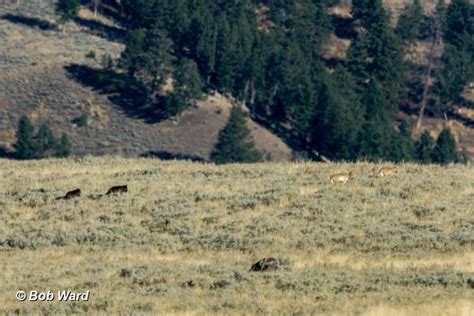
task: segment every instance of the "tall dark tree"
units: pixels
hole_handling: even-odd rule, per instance
[[[373,28],[377,28],[384,25],[388,25],[390,16],[383,6],[382,0],[352,0],[352,13],[355,19],[358,20],[361,26],[368,30]]]
[[[415,155],[416,160],[422,163],[431,163],[432,159],[433,151],[435,143],[429,132],[430,131],[424,130],[419,140],[416,142],[415,147],[416,154]]]
[[[467,84],[474,80],[474,5],[465,0],[453,0],[449,5],[446,11],[446,17],[445,42],[447,43],[442,58],[442,66],[438,73],[438,82],[435,91],[440,98],[439,104],[443,105],[441,111],[446,112],[452,109],[455,105],[463,102],[462,92]]]
[[[60,139],[57,143],[55,147],[55,156],[61,158],[65,158],[71,155],[72,152],[71,145],[70,141],[67,135],[68,134],[63,133]]]
[[[144,52],[140,54],[137,62],[139,66],[139,70],[135,72],[135,78],[144,85],[147,91],[147,96],[149,104],[155,104],[162,90],[163,86],[171,77],[173,70],[173,64],[174,57],[172,53],[172,43],[165,31],[158,29],[154,29],[147,32],[145,39],[145,47]]]
[[[19,122],[18,129],[16,135],[17,140],[15,146],[16,152],[16,156],[20,159],[33,159],[35,156],[35,148],[33,136],[34,128],[27,116],[22,116]]]
[[[470,4],[469,0],[453,0],[449,5],[447,9],[446,16],[446,23],[445,40],[450,44],[455,46],[459,48],[464,46],[466,41],[471,41],[474,34],[474,15],[473,11],[474,5]]]
[[[402,46],[398,37],[390,27],[388,14],[385,10],[380,0],[354,0],[353,5],[353,15],[361,26],[357,37],[349,50],[347,62],[357,84],[357,90],[361,98],[361,103],[364,107],[365,121],[360,146],[360,155],[375,160],[385,159],[396,160],[404,159],[399,152],[395,152],[393,148],[398,148],[401,143],[400,139],[401,135],[395,128],[395,117],[402,99],[406,90],[405,83],[405,71]]]
[[[344,67],[340,66],[326,83],[322,89],[317,107],[318,111],[314,119],[313,142],[321,153],[336,160],[355,160],[358,156],[359,142],[364,122],[364,110],[360,103],[360,99],[355,91],[354,82],[350,74]]]
[[[197,100],[201,97],[203,88],[203,82],[199,73],[196,63],[192,60],[184,58],[180,62],[176,68],[174,74],[174,83],[173,92],[167,96],[164,103],[163,114],[164,117],[169,117],[178,114],[191,104],[195,104]]]
[[[444,164],[460,162],[460,156],[456,148],[456,143],[454,138],[449,128],[445,128],[439,135],[432,155],[433,161],[440,164]]]
[[[397,136],[394,124],[393,112],[389,111],[388,101],[383,90],[380,86],[381,84],[374,80],[370,82],[362,95],[361,102],[365,107],[365,121],[361,138],[360,155],[365,158],[377,161],[377,160],[392,159],[393,138]]]
[[[217,143],[211,155],[211,160],[216,163],[220,164],[227,163],[250,163],[262,161],[262,154],[255,149],[254,144],[250,139],[250,131],[247,126],[246,118],[244,113],[239,107],[232,107],[229,119],[225,127],[220,131]]]
[[[423,20],[423,8],[420,3],[420,0],[415,0],[406,6],[399,18],[397,26],[396,31],[400,38],[407,42],[411,42],[415,40],[419,36],[421,32],[421,28]]]
[[[204,85],[203,81],[201,77],[197,66],[195,62],[190,59],[185,58],[180,61],[178,66],[175,71],[174,76],[175,82],[174,93],[181,97],[186,103],[193,102],[201,96]]]
[[[411,130],[409,125],[404,119],[399,126],[399,133],[394,133],[394,136],[392,138],[391,143],[390,160],[398,162],[405,162],[414,160],[415,150],[415,145],[411,137]]]
[[[146,34],[144,29],[137,29],[131,31],[128,36],[127,44],[124,51],[122,53],[120,60],[120,66],[126,70],[128,74],[131,79],[143,66],[143,59],[142,57],[145,52],[145,38]]]

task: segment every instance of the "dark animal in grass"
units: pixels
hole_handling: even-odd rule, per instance
[[[126,193],[128,192],[128,188],[127,185],[121,185],[119,186],[114,186],[109,189],[105,195],[107,196],[109,195],[113,195]]]
[[[81,191],[80,189],[77,189],[67,192],[65,196],[56,198],[56,200],[69,200],[78,197],[82,196],[81,195]]]
[[[279,269],[282,263],[279,259],[273,258],[269,257],[271,258],[265,258],[260,260],[253,264],[251,268],[250,269],[251,272],[260,272],[271,271],[275,271]]]

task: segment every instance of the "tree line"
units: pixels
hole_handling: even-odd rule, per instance
[[[359,159],[400,161],[445,162],[446,158],[440,158],[441,147],[451,146],[448,161],[460,161],[462,157],[457,151],[450,131],[446,130],[438,137],[436,154],[428,154],[424,151],[435,150],[425,131],[419,140],[413,141],[411,126],[406,122],[397,120],[397,114],[412,91],[407,82],[410,70],[404,58],[408,44],[418,39],[432,38],[446,43],[441,65],[435,72],[436,83],[434,87],[427,87],[429,110],[434,113],[447,113],[457,104],[463,102],[461,95],[465,85],[474,79],[474,6],[467,0],[454,0],[448,5],[439,0],[434,14],[426,17],[418,0],[408,5],[395,28],[390,27],[390,15],[384,8],[381,0],[353,0],[351,28],[353,32],[351,45],[345,60],[329,64],[322,57],[322,49],[336,27],[328,13],[328,8],[339,1],[333,0],[232,0],[122,0],[123,25],[128,33],[125,50],[117,64],[117,70],[125,73],[130,83],[144,88],[146,103],[140,106],[151,108],[164,117],[175,115],[213,89],[232,96],[254,117],[271,124],[289,126],[287,133],[304,145],[305,151],[315,151],[334,160],[354,161]],[[77,0],[59,0],[57,10],[66,18],[62,3]],[[163,86],[173,81],[173,92],[163,94]],[[231,126],[232,115],[227,130],[240,134]]]

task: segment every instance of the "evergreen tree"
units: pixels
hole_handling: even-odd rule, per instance
[[[360,154],[364,157],[376,161],[386,159],[393,159],[393,143],[394,139],[397,135],[393,125],[394,119],[394,114],[389,109],[387,97],[377,81],[374,80],[368,83],[367,87],[362,96],[361,102],[365,107],[365,122],[363,127],[363,131],[361,139],[361,149]]]
[[[354,82],[348,71],[344,67],[339,66],[331,78],[327,80],[322,89],[317,107],[318,113],[315,118],[313,134],[313,143],[321,153],[336,160],[355,160],[358,156],[359,142],[362,126],[364,123],[364,112],[363,108],[360,104],[360,99],[355,91]]]
[[[172,52],[172,43],[165,31],[156,28],[147,32],[144,42],[144,51],[137,56],[136,65],[138,65],[138,70],[135,71],[135,77],[146,89],[148,102],[153,105],[156,104],[161,89],[172,73],[173,69],[172,63],[174,59]]]
[[[415,155],[416,160],[420,162],[425,164],[430,163],[432,162],[432,158],[434,146],[434,140],[431,136],[429,132],[425,129],[424,131],[421,135],[419,140],[416,142],[415,149],[416,154]]]
[[[262,161],[262,154],[257,151],[254,147],[254,143],[249,140],[250,132],[246,124],[246,119],[245,115],[241,109],[237,107],[232,107],[229,119],[225,127],[220,131],[217,143],[211,155],[211,160],[217,164],[230,163],[250,163]]]
[[[445,40],[450,44],[460,48],[465,46],[465,41],[471,41],[474,34],[474,5],[470,4],[468,0],[453,0],[449,5],[447,9],[446,16],[446,25]]]
[[[415,145],[411,137],[411,129],[408,123],[404,119],[400,124],[399,129],[399,133],[394,133],[394,136],[392,138],[390,156],[389,155],[390,160],[398,162],[402,162],[413,161],[415,154]]]
[[[47,156],[51,154],[50,151],[55,147],[56,143],[55,137],[50,129],[46,124],[42,124],[39,128],[34,140],[35,141],[35,145],[36,157],[41,158],[47,157]]]
[[[349,51],[347,61],[349,68],[357,83],[357,91],[361,97],[361,102],[364,106],[365,117],[363,131],[360,141],[360,155],[373,160],[388,159],[396,161],[406,159],[406,155],[401,152],[403,145],[407,141],[397,131],[394,126],[395,116],[405,92],[405,69],[403,61],[403,52],[399,38],[389,26],[389,17],[380,0],[354,0],[353,5],[353,15],[362,27],[352,45]]]
[[[163,117],[168,117],[176,115],[185,109],[188,105],[193,104],[201,97],[203,86],[204,86],[195,62],[192,60],[184,58],[180,62],[174,73],[174,83],[173,92],[167,96],[164,102],[162,113]]]
[[[438,81],[435,90],[440,97],[441,101],[444,105],[443,112],[447,112],[452,108],[454,103],[458,103],[462,102],[462,93],[466,84],[474,78],[474,62],[473,53],[470,51],[462,49],[457,49],[455,46],[448,44],[445,48],[442,59],[442,67],[438,73]]]
[[[358,20],[361,26],[370,31],[371,29],[378,28],[388,25],[390,16],[383,6],[382,0],[352,0],[352,13],[355,19]]]
[[[456,149],[456,143],[454,138],[449,128],[445,128],[438,137],[435,148],[434,148],[432,156],[433,161],[440,164],[444,164],[460,162],[460,156]]]
[[[142,62],[142,54],[144,54],[145,46],[145,38],[146,34],[144,29],[138,29],[130,32],[128,37],[127,44],[124,51],[122,53],[119,63],[122,68],[126,70],[130,78],[133,78],[136,73],[143,67]]]
[[[175,83],[174,93],[184,100],[187,103],[194,101],[201,96],[204,85],[197,66],[195,62],[190,59],[185,58],[180,61],[178,66],[175,71],[174,77]]]
[[[237,44],[238,36],[237,29],[232,27],[226,16],[222,16],[218,24],[219,25],[217,37],[217,42],[219,43],[216,47],[216,60],[215,81],[218,89],[223,92],[231,92],[235,83],[235,75],[238,70],[238,65],[239,61],[237,52],[238,48]]]
[[[35,156],[35,149],[34,142],[33,138],[34,128],[31,123],[27,116],[22,116],[19,122],[18,129],[16,135],[17,141],[15,145],[16,152],[16,156],[20,159],[33,159]]]
[[[63,33],[65,30],[65,24],[69,21],[76,17],[79,11],[80,5],[80,0],[59,0],[56,4],[55,9],[56,13],[60,16],[60,20],[63,25]]]
[[[72,150],[71,149],[71,144],[67,135],[68,134],[63,133],[59,141],[56,146],[55,151],[55,155],[56,157],[65,158],[71,155]]]
[[[421,5],[419,0],[415,0],[410,4],[406,6],[406,7],[400,16],[396,29],[397,34],[405,41],[410,42],[414,41],[420,34],[421,30],[421,26],[423,21],[423,8]]]
[[[442,112],[446,112],[452,109],[455,104],[463,102],[462,93],[466,84],[474,80],[474,6],[465,0],[453,0],[448,7],[446,11],[446,21],[445,40],[447,44],[444,51],[442,59],[443,64],[438,74],[438,82],[435,90],[440,98],[440,104],[443,104]]]

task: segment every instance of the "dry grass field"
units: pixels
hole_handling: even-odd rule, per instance
[[[200,315],[204,314],[381,315],[474,315],[474,169],[470,166],[441,167],[437,166],[399,165],[399,174],[381,178],[371,177],[382,166],[365,163],[355,164],[318,164],[312,163],[237,165],[220,166],[183,162],[165,162],[148,159],[127,159],[110,157],[26,162],[0,160],[0,312],[7,315],[26,314],[115,314],[130,315],[159,314]],[[19,302],[14,295],[19,291],[90,291],[89,302]],[[250,272],[252,264],[265,257],[276,257],[282,263],[276,271]],[[354,178],[350,183],[333,185],[328,180],[333,173],[353,171]],[[128,184],[128,192],[121,195],[99,197],[112,186]],[[76,188],[82,189],[82,197],[60,202],[54,199]]]

